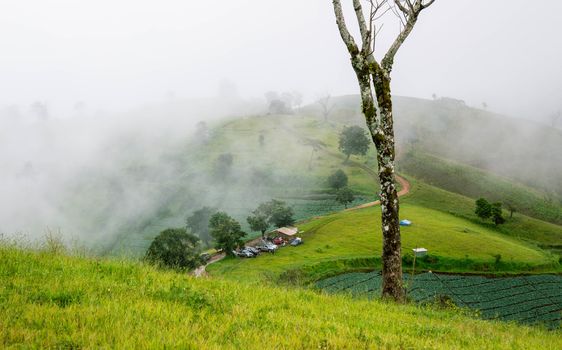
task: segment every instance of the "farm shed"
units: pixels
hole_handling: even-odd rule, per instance
[[[292,238],[294,236],[298,233],[298,228],[294,227],[283,227],[275,230],[276,233],[286,239]]]

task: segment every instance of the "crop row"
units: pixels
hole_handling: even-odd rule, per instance
[[[529,323],[542,322],[553,328],[559,327],[562,316],[562,276],[548,275],[501,278],[489,278],[478,276],[459,276],[424,273],[417,275],[412,279],[406,273],[404,279],[409,298],[419,303],[430,302],[439,297],[446,296],[459,306],[478,310],[484,319],[496,318]],[[381,284],[381,277],[379,271],[370,273],[351,273],[330,278],[317,283],[317,287],[332,293],[339,292],[346,292],[357,296],[362,295],[376,298],[380,294]]]

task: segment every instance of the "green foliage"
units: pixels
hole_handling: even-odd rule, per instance
[[[199,238],[190,233],[184,228],[171,228],[163,231],[154,239],[147,251],[145,256],[146,260],[152,263],[176,269],[194,269],[201,264],[200,255],[201,251]]]
[[[194,211],[192,215],[187,218],[186,223],[187,227],[194,233],[198,235],[203,242],[208,246],[210,243],[212,238],[209,231],[209,221],[212,215],[216,213],[218,209],[208,207],[204,207],[200,209],[195,211]]]
[[[0,247],[0,333],[2,348],[67,349],[158,349],[162,348],[195,349],[268,349],[274,347],[282,349],[364,349],[378,346],[382,348],[449,349],[558,349],[560,342],[560,334],[537,327],[524,327],[513,324],[477,320],[449,310],[439,310],[431,306],[395,305],[377,300],[352,299],[344,295],[331,295],[293,288],[249,284],[219,279],[194,278],[186,274],[159,270],[134,262],[102,259],[90,260]]]
[[[491,218],[496,226],[505,223],[505,220],[502,215],[502,204],[498,202],[491,204],[484,198],[479,198],[476,202],[476,206],[475,213],[479,218],[486,219]]]
[[[276,227],[292,226],[295,222],[293,209],[289,206],[283,201],[276,200],[274,199],[268,203],[269,209],[270,214],[269,223]]]
[[[218,249],[223,249],[227,255],[233,255],[233,250],[243,245],[245,243],[241,239],[247,234],[242,231],[239,223],[227,214],[224,212],[217,212],[211,216],[209,223],[210,232],[215,241],[215,247]]]
[[[260,231],[263,237],[268,228],[272,225],[276,227],[290,226],[295,223],[293,207],[288,206],[285,202],[273,199],[271,201],[262,203],[253,211],[251,215],[247,217],[247,221],[253,231]]]
[[[346,187],[348,184],[348,178],[344,171],[340,169],[337,170],[328,177],[328,185],[332,188],[337,190],[341,188]]]
[[[492,207],[490,203],[485,199],[483,198],[478,198],[480,199],[476,200],[476,205],[475,214],[479,217],[483,219],[487,219],[491,217],[492,213]]]
[[[352,126],[348,127],[345,127],[341,133],[339,139],[339,150],[347,156],[348,159],[350,155],[365,155],[367,152],[371,143],[366,131],[362,127],[356,126]]]
[[[347,187],[343,187],[338,190],[336,194],[336,201],[342,204],[343,204],[346,209],[348,204],[353,202],[355,198],[352,190]]]
[[[270,213],[265,209],[267,209],[265,203],[263,203],[258,206],[258,208],[253,211],[251,215],[247,217],[247,221],[252,231],[256,231],[261,232],[263,238],[265,233],[270,225],[269,221],[270,217]]]
[[[494,225],[499,225],[505,223],[505,220],[502,215],[502,203],[496,202],[498,203],[493,203],[491,206],[491,215],[492,221],[496,224]]]

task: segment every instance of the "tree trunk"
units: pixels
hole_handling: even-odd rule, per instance
[[[383,247],[382,258],[383,269],[382,274],[383,281],[382,292],[383,297],[389,297],[399,301],[404,301],[405,293],[402,278],[401,239],[399,220],[399,201],[395,184],[395,170],[394,166],[395,156],[395,149],[390,81],[388,73],[378,68],[373,75],[373,79],[380,115],[379,127],[373,139],[377,149],[377,158],[379,170],[380,195],[382,218]]]
[[[391,298],[400,302],[404,301],[405,295],[402,279],[401,240],[399,221],[399,201],[395,185],[394,168],[395,151],[390,80],[389,74],[376,64],[369,63],[360,54],[351,62],[356,72],[360,87],[363,113],[377,151],[377,157],[379,172],[380,194],[382,222],[383,245],[382,258],[382,277],[383,281],[382,294],[383,298]],[[377,110],[373,96],[373,90],[374,86],[379,112],[379,118],[377,118]],[[370,74],[370,70],[374,70],[375,74]],[[371,86],[371,77],[374,84]]]

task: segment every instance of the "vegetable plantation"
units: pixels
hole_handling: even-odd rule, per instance
[[[530,324],[544,324],[550,328],[559,328],[562,320],[562,276],[548,275],[523,276],[504,278],[494,278],[478,276],[447,275],[432,273],[417,274],[412,280],[411,275],[405,274],[405,282],[408,289],[408,297],[412,300],[419,303],[427,303],[445,299],[449,299],[457,306],[476,310],[483,319],[499,319],[507,321],[514,321]],[[369,273],[349,273],[330,278],[317,282],[316,286],[329,293],[349,293],[355,296],[365,296],[369,298],[376,298],[380,296],[381,280],[381,273],[376,271]]]

